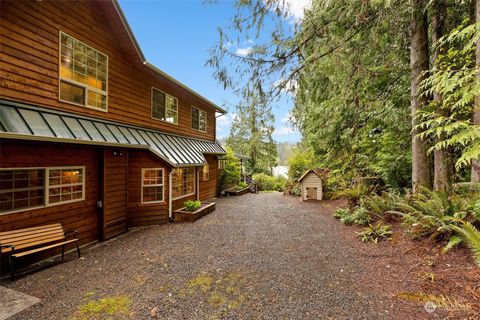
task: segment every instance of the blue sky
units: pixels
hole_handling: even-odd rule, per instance
[[[217,119],[217,136],[220,138],[228,136],[231,120],[235,113],[234,106],[239,99],[229,91],[225,91],[212,76],[213,70],[204,64],[209,55],[208,51],[218,40],[217,28],[228,24],[235,11],[233,1],[220,0],[214,4],[204,4],[202,0],[121,0],[120,4],[147,60],[159,68],[207,98],[220,105],[226,107],[229,113]],[[282,99],[272,108],[276,117],[274,139],[278,141],[288,141],[295,142],[300,140],[300,134],[292,129],[288,120],[288,112],[293,103],[291,99]],[[246,41],[237,45],[236,50],[245,50],[252,45]]]

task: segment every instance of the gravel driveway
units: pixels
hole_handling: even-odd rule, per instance
[[[344,227],[330,216],[336,203],[303,203],[297,198],[275,193],[262,193],[219,199],[215,212],[193,223],[173,224],[136,229],[115,239],[102,243],[84,251],[82,259],[70,257],[67,262],[53,266],[6,284],[10,288],[41,298],[42,302],[19,314],[13,319],[98,319],[104,316],[116,319],[380,319],[400,318],[396,304],[385,291],[372,289],[378,287],[374,279],[368,279],[368,260],[360,258],[358,246],[351,246],[352,237],[345,237]],[[410,318],[403,314],[402,319]]]

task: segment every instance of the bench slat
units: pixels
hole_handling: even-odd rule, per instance
[[[11,243],[3,243],[1,244],[8,245],[13,245],[15,246],[15,250],[19,250],[20,249],[39,245],[48,243],[59,240],[64,240],[64,238],[63,234],[59,235],[47,235],[44,237],[38,238],[26,239],[22,241]]]
[[[24,234],[20,234],[16,237],[0,238],[0,243],[4,243],[4,244],[8,243],[11,244],[22,241],[22,240],[29,239],[37,238],[49,235],[64,235],[63,230],[59,229],[61,230],[52,230],[40,233],[30,234],[26,235]]]
[[[35,231],[41,229],[48,229],[54,227],[63,229],[62,225],[60,223],[56,223],[54,224],[46,225],[34,227],[25,228],[7,231],[1,231],[0,233],[0,237],[2,236],[19,233],[20,232],[26,232]]]
[[[57,247],[58,247],[71,243],[78,241],[78,239],[74,239],[66,241],[59,243],[57,243],[52,245],[39,248],[30,250],[15,254],[12,254],[12,256],[17,258],[34,253],[43,251]]]
[[[9,234],[4,234],[0,231],[0,239],[14,238],[19,236],[28,235],[33,235],[39,233],[47,232],[52,231],[59,231],[64,229],[60,226],[54,226],[56,227],[51,227],[42,229],[32,230],[25,231],[20,229],[18,232],[9,232]]]

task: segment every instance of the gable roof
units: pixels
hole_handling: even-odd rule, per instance
[[[224,155],[225,151],[218,141],[213,142],[206,140],[191,138],[165,133],[159,131],[103,120],[98,118],[90,117],[7,101],[0,99],[0,138],[18,139],[65,143],[70,143],[146,149],[169,164],[174,167],[195,166],[207,164],[204,154]]]
[[[323,170],[319,168],[315,168],[317,169],[310,169],[305,172],[298,180],[298,182],[302,182],[300,181],[305,178],[309,173],[312,173],[319,177],[322,181],[324,180],[325,176],[327,170]]]
[[[138,42],[135,37],[121,8],[117,0],[112,0],[108,1],[100,1],[100,6],[103,2],[103,6],[105,10],[110,11],[111,8],[105,7],[105,3],[112,4],[114,10],[122,25],[124,30],[128,36],[129,40],[133,47],[140,60],[143,65],[161,76],[178,85],[192,94],[215,108],[217,112],[225,114],[227,111],[187,86],[166,73],[147,61],[142,51]]]

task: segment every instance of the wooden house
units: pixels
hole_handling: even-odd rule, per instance
[[[81,244],[113,237],[134,226],[166,223],[187,199],[207,200],[216,197],[218,157],[226,153],[216,139],[216,115],[224,113],[223,109],[146,61],[118,3],[114,0],[94,1],[19,1],[1,0],[0,8],[0,231],[4,231],[61,222],[66,230],[78,230]],[[164,44],[159,44],[160,48],[174,50]]]
[[[323,200],[323,184],[324,176],[321,171],[322,170],[316,169],[312,169],[307,171],[300,177],[298,181],[301,186],[301,196],[304,201],[311,200]]]

